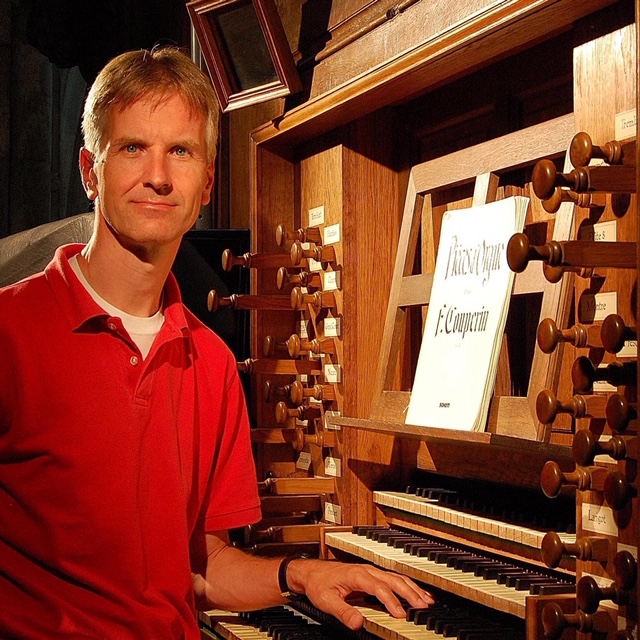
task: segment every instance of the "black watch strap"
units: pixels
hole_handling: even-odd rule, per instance
[[[296,554],[294,555],[288,555],[281,560],[278,571],[278,582],[280,591],[282,596],[289,599],[299,597],[303,594],[294,591],[290,589],[287,579],[287,568],[292,560],[309,558],[308,554]]]

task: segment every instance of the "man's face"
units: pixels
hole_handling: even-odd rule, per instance
[[[81,168],[86,191],[90,199],[95,200],[97,209],[123,245],[151,249],[166,245],[177,245],[183,234],[193,226],[199,214],[201,206],[209,202],[213,179],[213,162],[206,162],[205,133],[205,118],[200,114],[192,114],[183,99],[176,94],[160,101],[144,98],[121,111],[117,107],[111,110],[100,156],[94,160],[87,150],[81,152]]]

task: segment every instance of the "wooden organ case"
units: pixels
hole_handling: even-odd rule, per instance
[[[638,637],[637,359],[638,291],[635,116],[637,64],[637,9],[632,1],[576,0],[367,3],[352,1],[328,17],[332,39],[311,57],[300,41],[299,63],[307,93],[251,132],[251,254],[222,256],[225,268],[251,270],[252,294],[224,299],[211,291],[209,308],[252,309],[252,358],[237,364],[247,383],[264,519],[255,527],[236,533],[237,543],[258,553],[277,554],[294,551],[369,562],[404,573],[433,589],[438,601],[432,617],[413,611],[413,620],[394,622],[369,601],[359,602],[366,614],[365,632],[352,636],[300,603],[294,615],[312,618],[310,634],[290,637],[583,639],[622,640]],[[509,261],[517,275],[486,432],[474,433],[409,426],[404,420],[430,288],[443,212],[518,194],[531,197],[524,233],[509,244]],[[203,637],[258,638],[258,618],[203,614]],[[358,66],[365,50],[369,67]]]

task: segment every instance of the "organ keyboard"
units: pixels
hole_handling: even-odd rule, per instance
[[[338,559],[358,559],[411,577],[434,594],[437,603],[430,608],[416,611],[408,607],[406,620],[393,619],[378,603],[356,601],[365,619],[364,629],[354,634],[329,616],[318,611],[303,598],[278,609],[288,622],[275,624],[279,636],[263,621],[276,615],[275,610],[237,616],[222,612],[201,614],[201,622],[215,637],[236,640],[255,640],[269,637],[290,640],[300,638],[409,640],[455,638],[459,640],[523,640],[527,638],[543,638],[540,634],[526,636],[527,621],[533,619],[548,600],[576,595],[575,560],[564,556],[551,566],[543,564],[540,551],[545,537],[552,530],[560,546],[576,545],[575,523],[570,514],[563,522],[565,507],[541,509],[535,494],[510,493],[504,489],[498,494],[493,483],[456,483],[452,479],[423,473],[415,475],[416,486],[410,485],[403,491],[374,491],[374,501],[384,516],[378,524],[349,527],[326,527],[321,547]]]
[[[458,509],[441,504],[436,500],[409,495],[399,492],[377,491],[374,494],[374,502],[379,505],[383,505],[409,513],[432,519],[471,531],[524,545],[532,548],[539,552],[542,540],[547,531],[516,523],[505,522],[482,515],[467,513]],[[575,542],[575,534],[568,533],[559,533],[562,542]]]
[[[364,622],[362,629],[354,632],[320,612],[307,601],[303,600],[296,604],[272,608],[256,612],[237,614],[219,610],[214,610],[200,613],[201,628],[211,637],[229,640],[313,640],[374,640],[380,638],[387,640],[443,640],[447,638],[456,638],[460,640],[524,640],[525,636],[508,618],[479,606],[467,603],[446,597],[428,609],[418,609],[408,608],[405,619],[394,618],[379,604],[368,599],[360,599],[352,603],[363,614]]]
[[[569,578],[554,577],[550,572],[538,571],[523,564],[480,553],[472,548],[459,545],[448,544],[436,538],[416,535],[405,530],[390,528],[373,530],[363,527],[354,532],[326,533],[325,542],[329,547],[361,558],[383,568],[404,574],[420,582],[435,586],[443,590],[486,605],[495,610],[525,618],[527,597],[532,594],[545,594],[551,592],[573,592],[575,587]]]

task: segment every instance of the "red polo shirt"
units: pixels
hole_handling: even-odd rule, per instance
[[[174,277],[170,276],[165,287],[165,322],[145,361],[119,321],[96,305],[72,272],[67,260],[82,247],[71,245],[59,249],[45,272],[0,291],[0,638],[14,638],[197,639],[190,571],[204,572],[204,532],[243,526],[260,519],[259,502],[244,398],[234,358],[222,341],[183,307]]]

